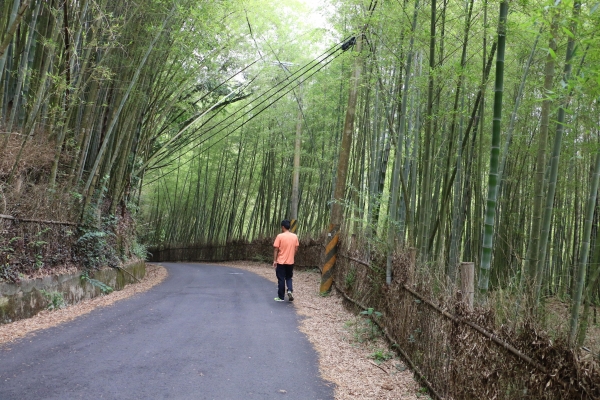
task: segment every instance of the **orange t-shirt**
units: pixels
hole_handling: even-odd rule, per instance
[[[288,231],[277,235],[273,246],[280,249],[276,261],[279,264],[285,264],[294,265],[294,258],[296,250],[299,245],[299,242],[296,234],[295,234]]]

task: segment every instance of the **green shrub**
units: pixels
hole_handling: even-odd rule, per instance
[[[140,243],[136,240],[134,240],[131,247],[131,251],[132,255],[139,259],[144,260],[148,259],[147,258],[149,253],[148,253],[146,245]]]
[[[13,282],[17,283],[20,281],[20,277],[18,272],[16,268],[12,265],[8,263],[3,263],[5,264],[0,264],[0,280],[3,280],[7,282]]]
[[[349,270],[348,273],[345,278],[345,285],[346,289],[351,289],[354,284],[356,280],[356,267],[352,266]]]
[[[89,276],[86,270],[81,276],[81,280],[89,283],[93,286],[99,288],[102,292],[104,294],[108,294],[114,291],[114,289],[108,285],[98,280],[89,277]]]
[[[375,338],[378,335],[379,331],[377,326],[373,320],[373,319],[377,319],[382,316],[382,313],[374,310],[373,308],[369,308],[366,310],[361,312],[360,314],[365,316],[369,318],[366,323],[371,326],[371,339]]]
[[[49,303],[47,307],[48,310],[55,310],[65,308],[66,304],[62,293],[57,291],[53,291],[49,292],[43,289],[40,291]]]
[[[83,233],[75,243],[75,252],[78,258],[86,268],[97,269],[103,266],[108,266],[115,267],[119,265],[119,260],[116,254],[114,247],[108,242],[108,238],[115,235],[111,232],[97,231],[88,231]],[[85,232],[85,227],[80,229]]]
[[[377,364],[381,363],[393,358],[394,354],[390,352],[383,349],[377,349],[371,354],[371,358],[373,358]]]

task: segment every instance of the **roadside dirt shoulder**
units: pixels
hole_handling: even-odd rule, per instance
[[[334,290],[329,297],[321,297],[317,291],[320,277],[318,273],[306,271],[295,271],[293,280],[295,297],[294,305],[298,313],[304,317],[301,322],[300,329],[307,337],[319,354],[320,371],[323,378],[336,384],[335,399],[339,400],[354,399],[424,399],[428,397],[419,393],[419,385],[415,382],[412,372],[406,368],[400,359],[393,357],[386,342],[376,335],[372,335],[366,321],[347,310],[343,304],[343,298]],[[273,269],[265,263],[253,262],[217,263],[242,269],[261,275],[276,284],[276,278]],[[277,295],[275,286],[272,297]]]
[[[105,307],[113,304],[118,301],[146,291],[163,281],[167,276],[167,272],[165,268],[161,266],[148,264],[145,277],[138,283],[128,285],[122,290],[88,300],[83,301],[79,303],[62,309],[51,311],[45,310],[30,318],[16,321],[8,324],[0,325],[0,346],[24,337],[38,330],[50,328],[71,320],[88,313],[99,307]]]

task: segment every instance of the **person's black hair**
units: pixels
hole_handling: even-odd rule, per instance
[[[289,230],[291,225],[290,221],[288,220],[283,220],[281,223],[281,227],[282,225],[285,229]]]

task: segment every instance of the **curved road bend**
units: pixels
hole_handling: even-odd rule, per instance
[[[298,329],[298,317],[290,303],[275,303],[276,286],[260,276],[238,269],[200,264],[166,263],[170,275],[164,282],[147,292],[94,311],[71,322],[39,332],[18,342],[0,347],[0,399],[220,399],[296,399],[300,400],[333,399],[333,388],[319,377],[317,355],[306,338]]]

